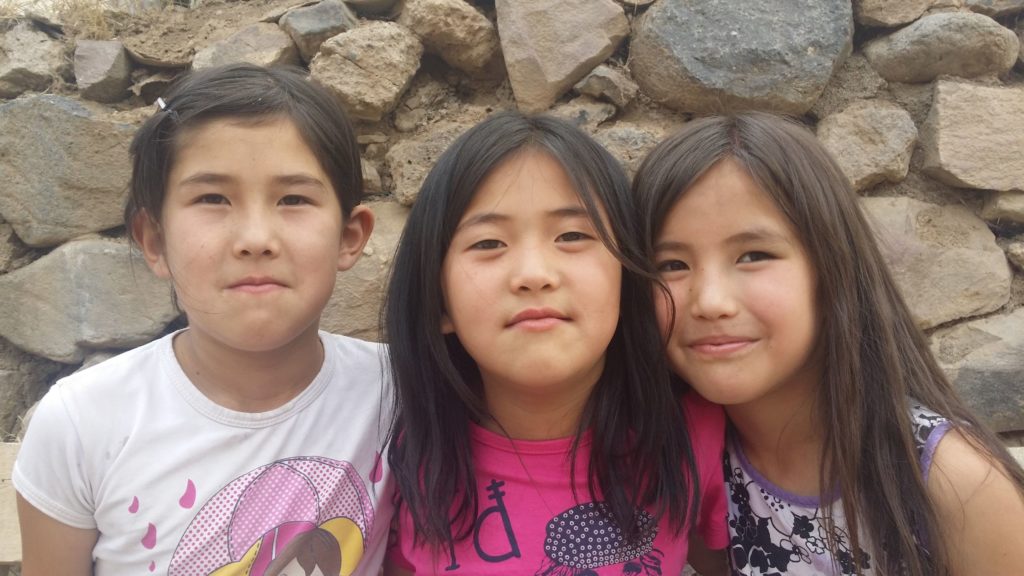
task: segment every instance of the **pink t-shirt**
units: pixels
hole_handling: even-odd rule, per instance
[[[474,425],[471,430],[479,507],[471,537],[455,543],[455,549],[437,552],[423,543],[413,548],[413,524],[407,508],[401,506],[389,555],[395,565],[418,574],[454,574],[619,575],[623,574],[662,575],[680,574],[686,563],[690,524],[677,534],[666,517],[656,524],[650,514],[641,514],[641,538],[635,543],[622,542],[618,530],[604,519],[602,502],[590,502],[587,486],[587,465],[590,447],[589,438],[581,441],[576,461],[576,500],[571,489],[567,455],[572,438],[543,441],[514,441]],[[700,481],[700,505],[695,529],[709,548],[724,549],[728,541],[722,459],[725,418],[721,409],[690,392],[683,399]]]

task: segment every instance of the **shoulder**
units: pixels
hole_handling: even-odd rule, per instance
[[[1024,563],[1024,549],[1021,545],[1021,536],[1024,532],[1024,496],[1000,462],[970,441],[957,430],[949,430],[938,444],[933,457],[932,468],[927,481],[927,487],[945,531],[945,537],[953,562],[955,574],[977,573],[996,574],[1010,574]]]
[[[363,364],[372,365],[375,369],[380,370],[386,360],[387,347],[383,344],[359,339],[347,336],[320,331],[320,335],[327,354],[332,355],[344,364]]]

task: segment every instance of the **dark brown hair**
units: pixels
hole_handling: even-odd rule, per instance
[[[914,322],[878,248],[847,179],[814,135],[798,122],[765,113],[751,112],[693,120],[679,133],[659,144],[643,162],[634,182],[645,248],[653,259],[653,246],[671,206],[709,169],[726,158],[741,165],[793,225],[817,274],[816,310],[819,333],[816,352],[823,376],[814,405],[825,436],[819,476],[823,502],[828,500],[824,488],[838,486],[853,551],[859,549],[858,529],[871,536],[882,573],[918,576],[949,574],[950,566],[936,509],[927,492],[912,434],[909,406],[911,397],[949,420],[977,449],[1002,465],[1018,487],[1024,487],[1024,473],[996,436],[967,409],[932,356],[925,337]],[[821,507],[827,529],[835,526],[829,506]]]
[[[342,109],[326,89],[309,80],[300,68],[286,66],[265,68],[250,64],[234,64],[192,72],[180,78],[162,98],[163,106],[138,129],[131,144],[132,172],[124,222],[130,229],[134,217],[143,211],[156,222],[160,221],[167,180],[184,134],[212,120],[227,118],[256,123],[283,117],[292,121],[330,179],[345,217],[361,202],[363,187],[358,145],[350,122]]]

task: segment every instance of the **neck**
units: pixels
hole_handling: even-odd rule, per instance
[[[241,412],[264,412],[281,406],[306,389],[319,372],[323,363],[324,353],[317,331],[314,327],[282,348],[272,351],[243,351],[225,346],[221,343],[204,337],[194,330],[185,330],[174,338],[173,347],[177,360],[192,383],[213,402],[224,407]]]
[[[506,386],[492,386],[484,385],[487,406],[492,418],[484,422],[483,426],[491,431],[521,440],[544,440],[568,437],[576,433],[582,412],[596,381],[585,387],[576,386],[565,390],[536,392],[511,389]]]
[[[750,463],[768,480],[787,491],[803,496],[818,496],[820,492],[819,472],[822,459],[824,436],[815,403],[816,380],[802,384],[784,387],[747,404],[727,406],[726,411],[737,433],[737,439]]]

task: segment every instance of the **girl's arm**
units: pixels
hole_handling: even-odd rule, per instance
[[[48,516],[24,500],[19,493],[17,497],[17,504],[22,543],[22,576],[47,576],[57,574],[64,576],[92,576],[93,572],[92,552],[98,537],[98,531],[94,529],[83,529],[71,527]]]
[[[721,549],[717,550],[711,549],[707,547],[700,536],[695,531],[691,531],[689,539],[688,557],[687,558],[689,564],[702,576],[726,576],[728,567],[725,550]]]
[[[939,518],[945,529],[945,535],[954,575],[983,574],[995,576],[1020,574],[1024,561],[1024,499],[1001,465],[985,454],[981,453],[956,431],[950,431],[940,442],[935,453],[928,481],[928,490],[935,503]]]

